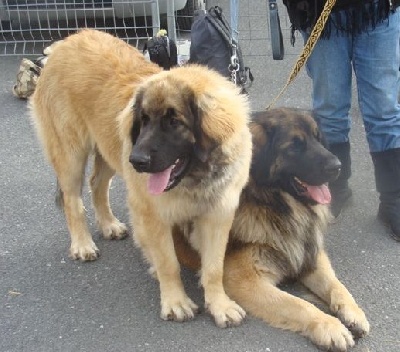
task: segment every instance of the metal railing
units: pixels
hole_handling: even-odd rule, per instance
[[[153,36],[160,29],[159,4],[157,0],[136,0],[132,1],[124,0],[0,0],[0,55],[33,55],[40,54],[46,46],[52,42],[63,38],[75,32],[80,28],[88,27],[106,31],[115,35],[137,47],[140,40]]]
[[[139,47],[162,27],[167,28],[169,37],[177,41],[178,49],[187,56],[190,36],[190,27],[193,17],[193,11],[200,7],[207,8],[216,5],[222,6],[228,20],[230,15],[229,0],[188,0],[184,9],[176,9],[173,0],[0,0],[0,56],[9,55],[40,55],[45,47],[56,40],[61,39],[75,32],[81,28],[88,27],[106,31],[115,35],[133,45]],[[239,5],[239,40],[244,56],[271,56],[270,35],[267,0],[238,1]],[[282,30],[285,40],[286,54],[292,54],[292,48],[288,45],[290,34],[290,25],[283,5],[279,3]],[[293,53],[299,52],[293,49]]]

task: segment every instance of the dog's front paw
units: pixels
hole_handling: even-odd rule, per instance
[[[368,320],[366,318],[365,314],[362,309],[355,304],[346,304],[337,308],[337,316],[343,323],[352,333],[355,338],[360,338],[365,336],[369,333],[370,327]]]
[[[181,322],[193,319],[195,314],[198,312],[198,306],[188,297],[185,294],[178,297],[175,297],[167,299],[162,299],[161,304],[161,318],[164,320],[171,320]]]
[[[235,326],[239,325],[246,316],[246,312],[235,302],[231,300],[226,296],[215,301],[206,303],[206,309],[211,313],[215,320],[216,326],[223,328],[231,326]]]
[[[351,333],[338,319],[329,315],[325,315],[323,319],[319,319],[310,324],[306,332],[306,333],[314,343],[324,350],[338,352],[346,352],[349,348],[354,346],[355,343]]]
[[[101,224],[99,221],[99,226],[103,234],[104,238],[109,240],[110,239],[114,240],[114,239],[118,240],[123,239],[127,236],[128,232],[127,226],[116,219],[115,219],[111,221],[103,221]]]
[[[96,245],[90,237],[89,239],[85,240],[76,241],[72,241],[70,249],[70,257],[75,260],[90,261],[96,260],[99,256],[99,250]]]

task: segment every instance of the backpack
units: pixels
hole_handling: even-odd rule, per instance
[[[63,41],[61,40],[55,42],[49,46],[45,47],[43,51],[43,55],[33,60],[23,58],[20,64],[16,77],[16,83],[12,86],[12,91],[15,96],[21,99],[28,99],[34,92],[42,69],[46,63],[49,56],[56,46]]]
[[[42,58],[32,61],[26,58],[23,58],[20,64],[16,77],[16,82],[13,86],[13,94],[17,97],[21,99],[26,99],[30,97],[33,93],[35,89],[43,66],[42,62]]]
[[[191,30],[191,35],[190,56],[189,63],[195,63],[202,64],[214,69],[224,76],[231,78],[234,83],[241,87],[243,93],[247,93],[245,89],[250,86],[254,78],[249,68],[244,65],[242,53],[239,45],[232,37],[232,29],[223,14],[222,9],[218,6],[214,6],[207,11],[202,10],[196,11]]]
[[[168,70],[173,67],[177,65],[177,47],[174,41],[167,36],[167,32],[164,30],[160,30],[157,35],[149,39],[145,45],[144,44],[143,53],[147,52],[151,61],[157,64],[165,70]]]

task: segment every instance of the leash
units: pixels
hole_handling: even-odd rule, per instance
[[[321,13],[315,25],[312,30],[310,35],[304,47],[295,64],[292,69],[287,81],[281,90],[278,94],[266,108],[267,110],[272,107],[285,91],[289,85],[293,82],[311,54],[325,26],[332,9],[336,2],[336,0],[327,0]]]

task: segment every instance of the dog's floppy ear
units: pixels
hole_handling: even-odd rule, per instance
[[[133,104],[133,123],[131,131],[131,136],[132,144],[135,145],[138,137],[140,133],[141,121],[141,115],[143,96],[143,91],[139,90],[136,95]]]
[[[276,154],[275,148],[277,131],[277,127],[271,126],[266,126],[253,122],[250,126],[253,138],[253,157],[250,172],[251,178],[259,185],[268,185],[273,181],[274,169],[273,171]]]
[[[195,140],[194,151],[196,157],[203,162],[207,161],[211,152],[216,146],[216,142],[211,139],[206,133],[202,123],[204,112],[201,108],[199,103],[196,98],[194,92],[187,91],[187,101],[190,112],[193,120],[193,132]]]

